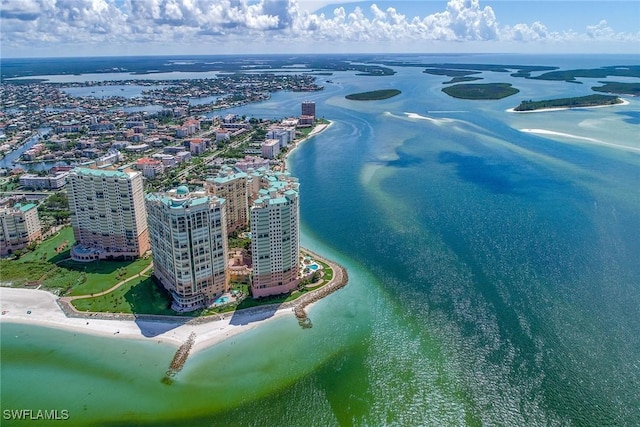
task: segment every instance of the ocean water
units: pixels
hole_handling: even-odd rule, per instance
[[[175,349],[150,341],[109,340],[28,326],[2,323],[2,409],[67,409],[70,417],[63,425],[130,425],[451,426],[637,426],[640,419],[640,101],[631,98],[626,106],[516,115],[505,111],[521,100],[586,95],[598,82],[583,78],[583,84],[516,79],[504,74],[484,73],[485,80],[510,82],[522,92],[500,101],[470,101],[451,98],[440,91],[446,78],[421,73],[421,68],[399,68],[395,76],[381,78],[335,73],[322,93],[275,93],[269,101],[232,110],[251,116],[268,118],[298,115],[302,99],[316,100],[317,114],[333,121],[331,128],[301,145],[290,157],[289,168],[301,181],[302,244],[344,265],[349,271],[349,285],[310,308],[311,329],[301,329],[293,316],[276,319],[192,356],[170,386],[161,382]],[[639,64],[640,58],[617,56],[461,56],[429,57],[429,62],[450,62],[555,65],[565,68]],[[403,94],[385,101],[361,102],[344,100],[345,94],[382,88],[399,88]],[[30,425],[4,419],[2,425]],[[61,384],[55,390],[42,384]]]

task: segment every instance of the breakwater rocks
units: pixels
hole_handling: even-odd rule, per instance
[[[176,375],[182,368],[186,362],[190,351],[195,341],[196,334],[193,331],[189,336],[187,340],[179,347],[174,356],[166,373],[162,380],[163,383],[169,385],[173,383],[172,377]]]
[[[306,328],[311,328],[312,324],[305,310],[307,306],[317,301],[342,288],[348,283],[348,275],[346,269],[341,266],[322,258],[316,254],[312,253],[313,257],[329,265],[333,271],[333,276],[329,283],[316,290],[310,292],[302,296],[295,301],[294,313],[301,327]]]

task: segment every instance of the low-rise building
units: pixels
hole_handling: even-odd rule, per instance
[[[248,172],[251,169],[256,170],[262,168],[268,168],[270,163],[269,160],[261,157],[253,156],[246,156],[240,160],[235,163],[235,167],[244,172]]]
[[[230,133],[228,130],[224,129],[218,129],[215,134],[216,138],[216,142],[226,141],[230,139]]]
[[[152,154],[152,158],[161,161],[164,166],[167,167],[172,167],[176,165],[177,163],[176,157],[172,155],[162,153]]]
[[[152,179],[164,172],[165,166],[162,161],[158,159],[154,159],[145,157],[138,159],[135,163],[135,168],[141,171],[143,176],[147,177]]]
[[[184,162],[189,161],[192,157],[191,153],[188,151],[178,151],[175,156],[177,161],[180,162]]]
[[[266,138],[269,139],[276,139],[280,141],[280,148],[283,148],[289,145],[295,138],[295,127],[287,127],[273,126],[267,131]]]
[[[140,153],[148,151],[151,147],[147,144],[141,144],[128,145],[125,147],[125,151],[135,153]]]
[[[188,141],[189,143],[189,150],[193,155],[197,155],[201,154],[205,152],[207,148],[207,140],[202,138],[193,138]]]
[[[56,190],[65,186],[69,172],[64,171],[60,171],[53,174],[42,176],[27,173],[20,176],[19,181],[21,186],[26,189],[39,190]]]

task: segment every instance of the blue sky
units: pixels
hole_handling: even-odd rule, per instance
[[[467,52],[566,53],[640,53],[640,0],[576,0],[572,1],[542,0],[401,0],[363,1],[305,0],[0,0],[1,56],[6,57],[171,54],[288,53],[342,52],[347,53],[381,52],[416,53]]]

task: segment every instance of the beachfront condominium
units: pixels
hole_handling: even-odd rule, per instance
[[[101,259],[134,259],[143,255],[150,249],[143,189],[143,178],[141,173],[125,168],[118,169],[77,167],[70,172],[67,181],[67,191],[70,209],[70,217],[76,242],[71,250],[71,258],[78,261],[91,261]]]
[[[249,208],[248,179],[248,174],[234,167],[225,166],[219,171],[217,176],[206,179],[205,186],[206,191],[210,194],[215,195],[226,200],[227,233],[232,233],[240,229],[246,228],[249,224],[248,217]]]
[[[12,206],[0,207],[0,256],[12,255],[16,251],[25,248],[28,244],[41,238],[41,225],[38,216],[36,205],[32,203],[24,204],[19,203]]]
[[[299,225],[299,185],[296,179],[291,177],[288,173],[267,171],[263,170],[259,176],[254,175],[251,179],[258,179],[261,187],[250,209],[251,242],[253,271],[252,282],[252,294],[254,298],[285,293],[295,289],[299,282],[299,256],[300,248]]]
[[[301,115],[304,116],[312,116],[315,120],[316,112],[316,105],[314,101],[303,101],[301,107]]]
[[[204,191],[190,191],[186,185],[165,193],[153,193],[146,196],[149,229],[153,258],[154,274],[159,281],[170,293],[173,300],[172,309],[179,312],[191,311],[213,304],[216,298],[229,290],[229,270],[227,265],[228,251],[226,221],[225,200],[208,194]]]

